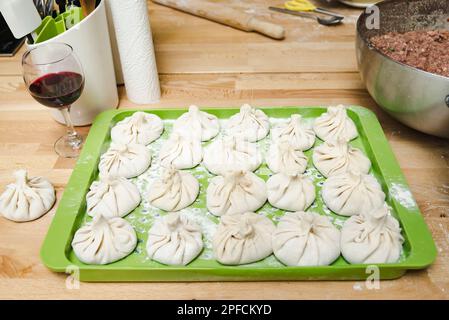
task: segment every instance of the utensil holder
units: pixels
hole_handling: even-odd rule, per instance
[[[38,44],[32,44],[26,43],[29,49],[52,42],[62,42],[70,45],[79,59],[83,68],[85,79],[85,86],[82,94],[78,100],[73,104],[70,111],[72,120],[75,126],[79,126],[88,125],[92,123],[97,114],[105,110],[116,108],[119,102],[113,61],[111,48],[104,0],[102,0],[95,10],[79,23],[63,33],[53,38]],[[57,110],[51,110],[52,118],[61,123],[65,123],[62,114]]]

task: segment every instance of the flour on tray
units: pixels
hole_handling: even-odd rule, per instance
[[[391,197],[397,201],[404,207],[411,210],[412,209],[417,209],[417,205],[408,187],[402,184],[394,183],[392,183],[389,188],[389,193]]]

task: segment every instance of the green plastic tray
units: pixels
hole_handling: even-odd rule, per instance
[[[117,122],[138,110],[109,110],[98,116],[91,129],[85,145],[67,186],[49,230],[41,251],[41,259],[47,267],[56,272],[72,272],[79,269],[79,278],[83,281],[246,281],[269,280],[365,280],[374,270],[366,265],[350,265],[341,257],[330,266],[310,267],[284,267],[273,255],[259,262],[241,266],[224,266],[212,259],[209,237],[205,235],[205,249],[202,254],[186,267],[165,266],[149,259],[145,253],[146,234],[154,218],[165,213],[159,209],[149,208],[145,199],[140,206],[125,218],[135,227],[139,241],[136,250],[123,260],[107,265],[86,265],[78,260],[71,249],[71,240],[76,230],[90,218],[85,214],[86,206],[85,196],[91,184],[98,176],[97,168],[100,156],[108,148],[110,141],[110,129]],[[431,264],[436,256],[436,249],[430,233],[416,204],[376,117],[372,112],[365,108],[353,106],[348,109],[348,114],[356,124],[360,136],[350,143],[363,150],[372,162],[372,172],[380,182],[395,216],[399,219],[405,240],[400,260],[396,263],[377,265],[381,279],[389,279],[398,278],[410,269],[422,269]],[[201,187],[200,195],[188,213],[199,219],[201,223],[209,223],[212,227],[218,222],[217,218],[208,213],[205,204],[205,192],[210,174],[201,166],[190,170],[200,181]],[[311,121],[327,110],[323,107],[279,107],[275,108],[262,108],[272,121],[286,120],[291,114],[300,113],[307,121]],[[306,173],[312,177],[317,188],[317,199],[310,209],[328,216],[338,228],[347,218],[333,214],[323,205],[320,194],[321,185],[324,179],[312,165],[310,150],[305,153],[309,158],[309,164]],[[166,128],[162,137],[148,147],[153,150],[153,163],[156,163],[157,150],[170,133],[173,121],[187,110],[184,109],[144,110],[158,115],[163,119]],[[259,212],[269,217],[275,222],[284,212],[272,207],[267,203]],[[239,109],[205,109],[221,119],[226,119],[240,110]],[[256,172],[260,176],[266,180],[271,172],[263,164]],[[139,177],[134,179],[139,188],[145,190],[148,181]],[[269,144],[269,137],[258,143],[265,152]],[[317,140],[316,145],[323,142]]]

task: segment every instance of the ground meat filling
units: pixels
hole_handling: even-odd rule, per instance
[[[378,36],[372,37],[370,40],[372,45],[393,60],[412,66],[425,71],[444,76],[449,77],[449,30],[435,30],[433,31],[414,31],[403,33],[393,32]]]

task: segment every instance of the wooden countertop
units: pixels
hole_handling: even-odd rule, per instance
[[[81,298],[156,299],[247,298],[251,299],[312,298],[324,299],[339,298],[359,299],[382,298],[390,299],[401,298],[449,298],[449,141],[428,136],[405,127],[381,111],[371,99],[360,80],[357,70],[354,49],[355,22],[361,10],[339,6],[338,10],[348,15],[343,26],[323,27],[310,20],[274,13],[267,10],[268,5],[280,5],[283,1],[260,1],[240,4],[243,9],[284,25],[286,29],[286,39],[282,41],[271,40],[262,36],[243,32],[150,3],[149,8],[163,95],[156,107],[186,107],[192,103],[202,106],[239,106],[246,102],[259,106],[353,104],[369,107],[376,113],[405,175],[438,247],[439,255],[435,263],[426,270],[410,272],[398,280],[382,281],[379,290],[369,290],[363,282],[271,282],[159,283],[81,283],[79,291],[66,289],[66,275],[51,273],[39,260],[39,250],[54,213],[55,209],[37,221],[18,224],[0,218],[0,299],[11,298]],[[0,58],[0,191],[12,180],[12,170],[19,168],[27,168],[31,175],[42,175],[48,177],[56,187],[59,200],[74,166],[74,161],[60,158],[53,151],[53,142],[64,133],[65,128],[52,120],[47,109],[33,100],[24,87],[20,69],[20,53],[13,58]],[[137,107],[127,100],[124,88],[120,87],[120,108]],[[80,131],[86,134],[90,128],[84,127]],[[237,6],[238,0],[227,1]]]

